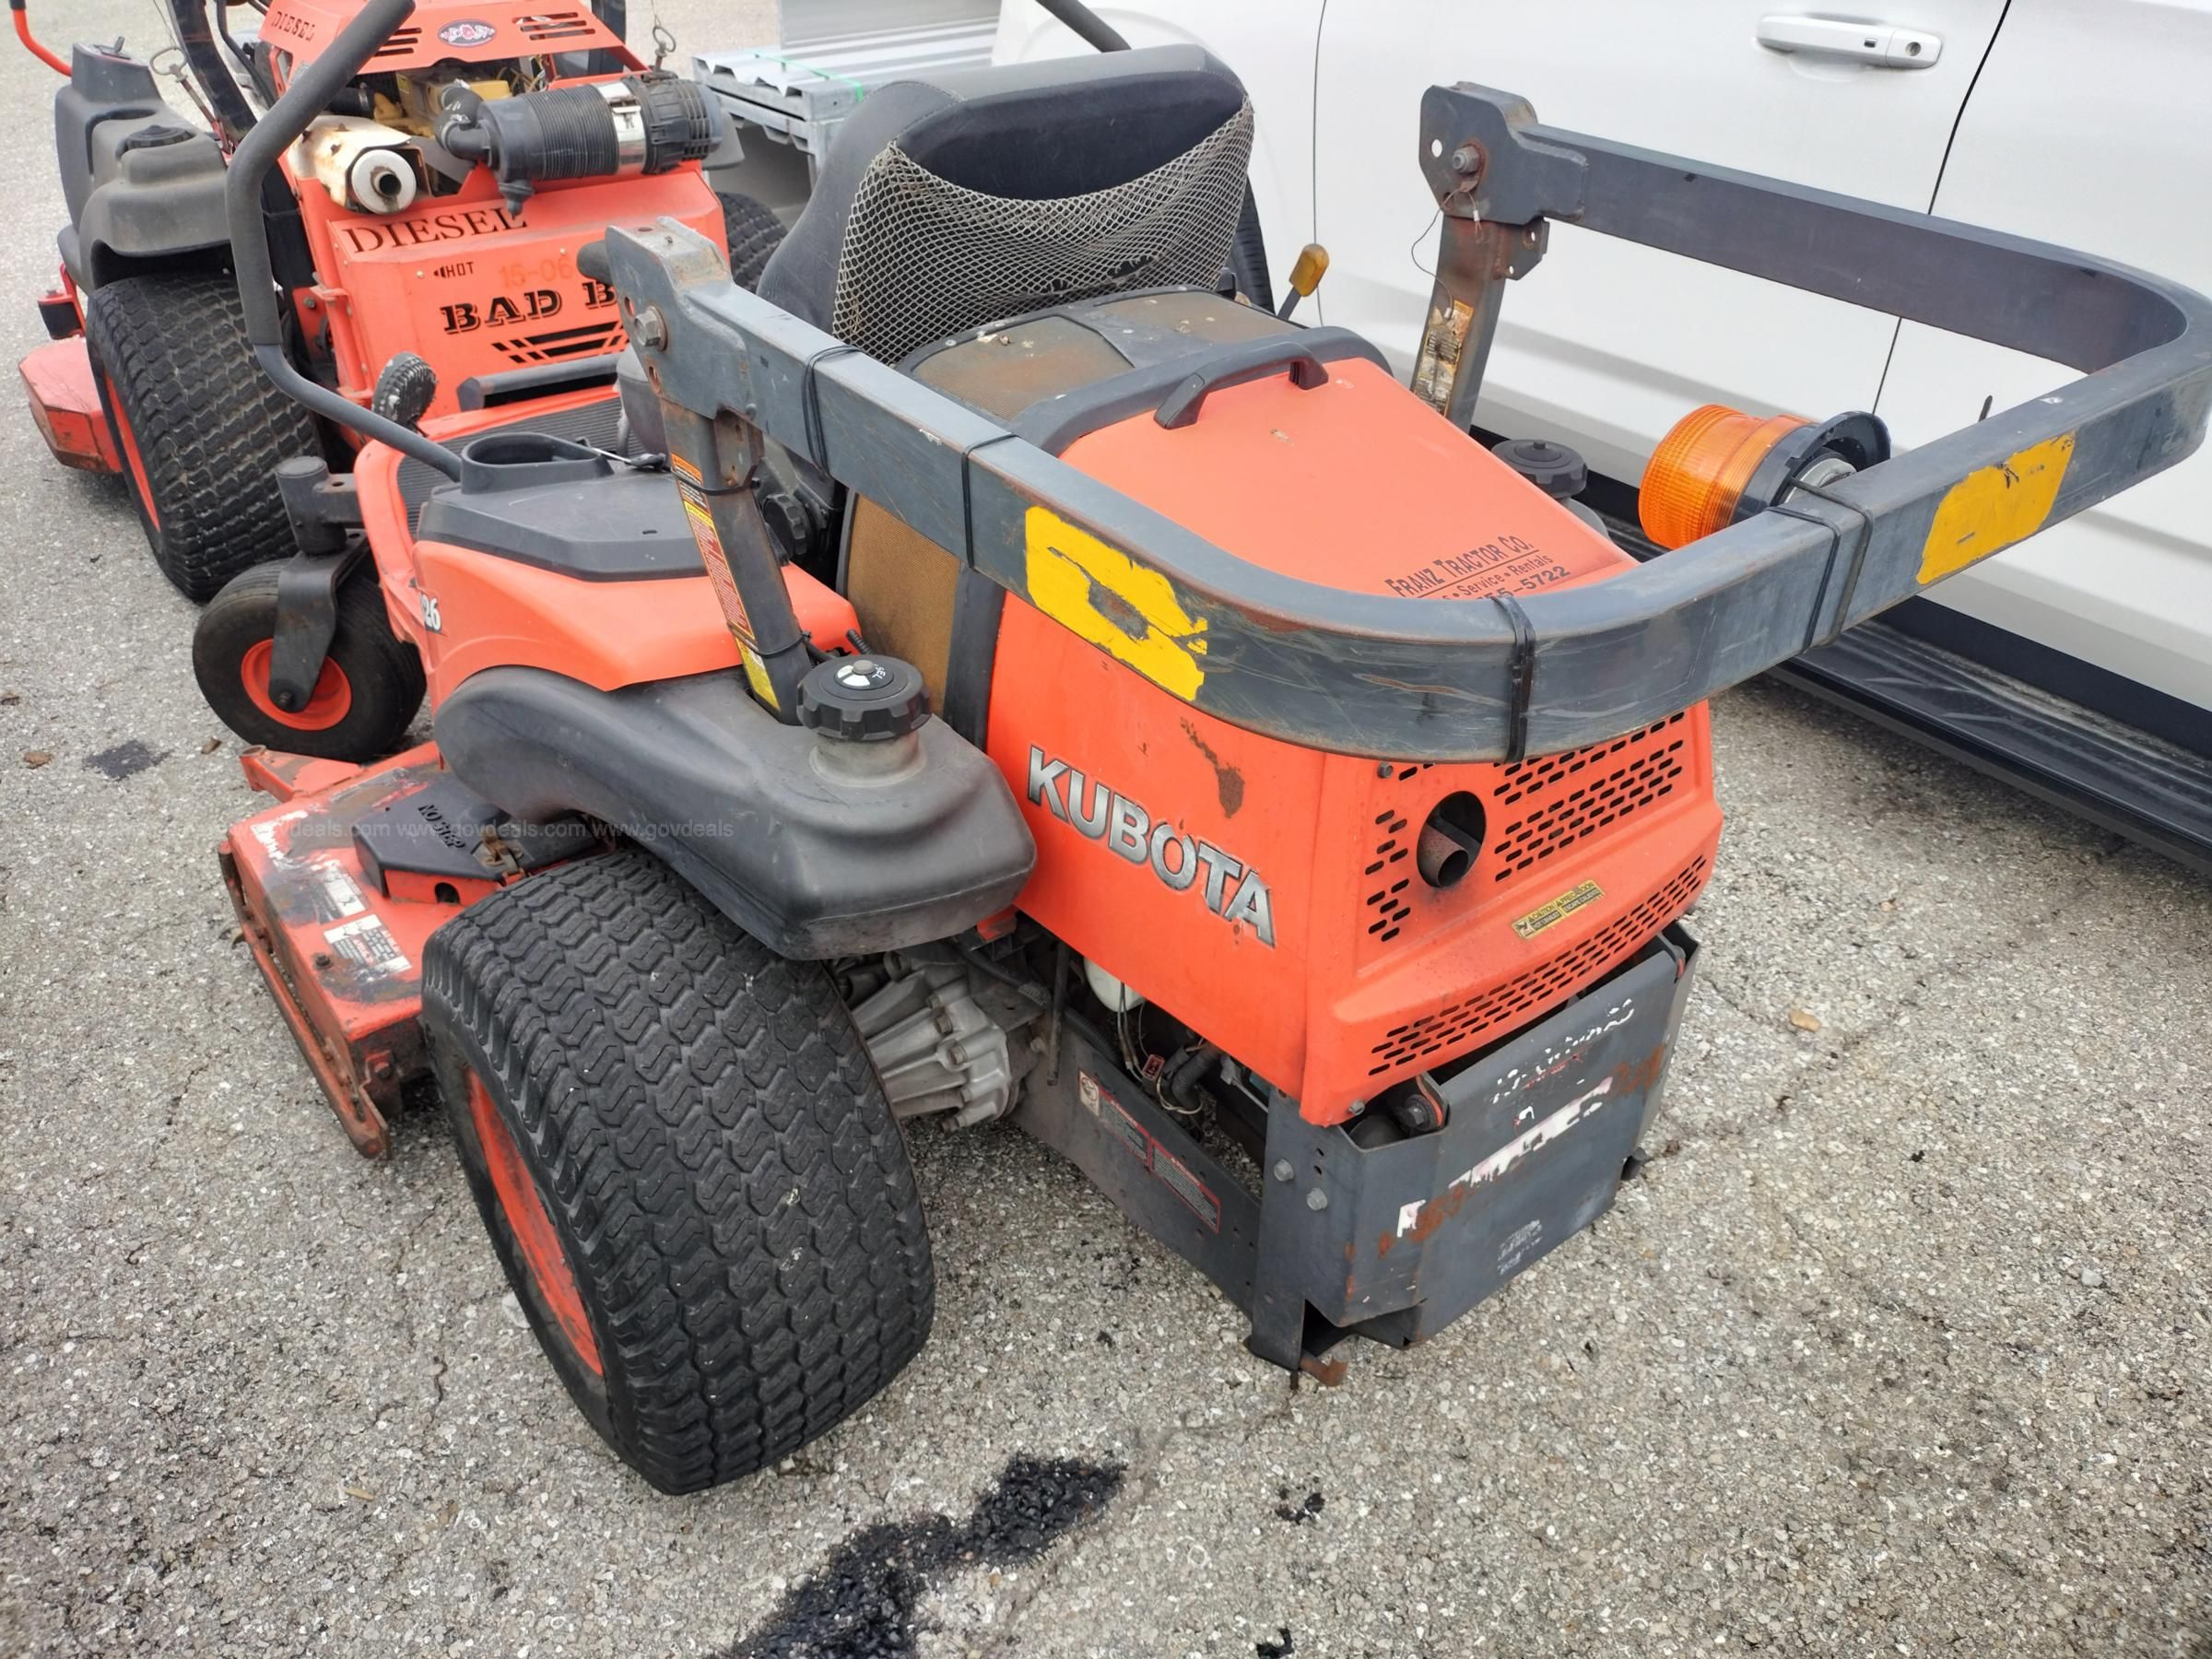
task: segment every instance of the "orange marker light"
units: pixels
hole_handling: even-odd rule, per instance
[[[1722,529],[1732,522],[1741,496],[1761,462],[1785,435],[1810,423],[1803,418],[1783,414],[1764,419],[1717,405],[1707,405],[1681,418],[1663,439],[1646,466],[1640,491],[1639,512],[1644,534],[1662,548],[1672,549]]]

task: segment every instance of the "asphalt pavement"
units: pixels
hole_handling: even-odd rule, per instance
[[[351,1153],[234,933],[212,848],[256,802],[191,680],[190,607],[161,583],[120,488],[53,465],[18,405],[0,424],[0,1653],[178,1653],[1327,1655],[1809,1653],[2212,1655],[2212,885],[1826,707],[1756,684],[1715,708],[1726,839],[1693,926],[1708,946],[1653,1160],[1607,1218],[1426,1347],[1358,1349],[1342,1388],[1300,1387],[1244,1354],[1235,1312],[1052,1157],[1009,1130],[912,1136],[940,1276],[936,1330],[921,1359],[863,1415],[777,1470],[696,1500],[658,1498],[618,1465],[573,1410],[513,1308],[436,1119],[405,1118],[383,1162]],[[0,345],[29,350],[59,223],[43,68],[0,54],[0,125],[10,145]],[[152,34],[152,7],[100,3],[33,10],[49,35]],[[734,43],[760,31],[767,7],[664,6],[687,42]]]

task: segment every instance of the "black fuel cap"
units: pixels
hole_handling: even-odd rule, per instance
[[[872,654],[832,658],[817,665],[801,679],[799,713],[802,725],[845,741],[882,743],[918,730],[929,715],[928,693],[919,670],[900,659]]]
[[[1501,441],[1494,446],[1491,453],[1522,477],[1555,499],[1567,500],[1578,495],[1587,484],[1588,469],[1581,453],[1563,444],[1542,439],[1520,439]]]

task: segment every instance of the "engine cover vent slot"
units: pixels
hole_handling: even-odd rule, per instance
[[[1668,734],[1688,717],[1681,712],[1607,744],[1510,764],[1492,792],[1499,828],[1489,850],[1493,881],[1502,882],[1673,794],[1687,767],[1686,735]]]
[[[1371,1077],[1418,1061],[1429,1065],[1451,1058],[1493,1032],[1547,1006],[1610,968],[1675,918],[1697,893],[1707,865],[1701,854],[1650,897],[1578,946],[1493,990],[1389,1030],[1372,1048]]]

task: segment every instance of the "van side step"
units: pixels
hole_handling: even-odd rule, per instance
[[[1770,671],[1777,678],[1854,710],[1877,723],[2197,870],[2212,872],[2212,760],[1877,621]]]

